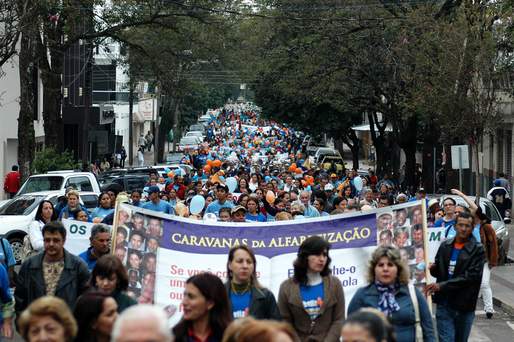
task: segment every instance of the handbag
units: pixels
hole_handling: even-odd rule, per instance
[[[415,341],[418,342],[422,342],[424,341],[423,336],[423,331],[421,326],[420,317],[419,305],[414,286],[413,285],[409,283],[408,286],[409,292],[414,309],[415,315]]]

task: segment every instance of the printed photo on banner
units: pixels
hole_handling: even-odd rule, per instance
[[[129,283],[128,290],[128,294],[140,303],[154,303],[154,297],[156,277],[156,271],[159,245],[163,230],[162,218],[145,215],[131,209],[136,207],[127,206],[118,209],[117,215],[118,221],[115,230],[115,237],[113,245],[114,254],[120,259],[127,269]]]
[[[358,288],[367,285],[366,275],[368,262],[372,253],[378,245],[393,245],[399,248],[411,271],[411,280],[417,287],[426,283],[425,271],[426,253],[423,219],[424,212],[421,202],[411,202],[400,205],[370,211],[301,220],[267,223],[251,222],[243,223],[207,222],[162,214],[124,204],[119,205],[117,215],[118,219],[113,248],[115,254],[126,266],[129,277],[129,294],[142,303],[152,303],[162,306],[168,312],[170,325],[176,324],[182,315],[182,300],[186,280],[193,275],[204,272],[209,272],[221,278],[225,283],[227,276],[227,259],[230,248],[243,244],[249,246],[256,255],[259,282],[277,295],[281,283],[292,275],[294,262],[299,247],[306,238],[313,235],[321,236],[331,244],[330,254],[332,259],[331,273],[341,280],[348,304]]]
[[[402,205],[394,207],[388,207],[387,210],[377,213],[377,240],[379,246],[392,245],[400,249],[402,260],[408,265],[410,272],[410,278],[413,284],[422,289],[426,283],[426,260],[428,260],[428,253],[425,252],[425,235],[423,222],[423,208],[421,203],[414,205]]]

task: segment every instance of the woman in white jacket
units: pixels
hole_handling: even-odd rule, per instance
[[[35,216],[35,220],[30,224],[29,229],[29,239],[32,250],[36,253],[43,251],[44,247],[44,242],[42,233],[42,229],[45,224],[49,222],[53,221],[57,219],[57,214],[54,209],[53,203],[47,200],[40,201],[40,203]]]

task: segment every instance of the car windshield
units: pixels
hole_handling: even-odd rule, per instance
[[[29,177],[27,181],[23,185],[18,194],[18,195],[35,192],[46,191],[60,190],[64,180],[64,176],[59,176],[53,175],[51,176],[47,176]]]
[[[185,137],[180,140],[180,144],[196,144],[197,142],[197,138],[193,136],[188,136],[190,137]]]
[[[43,200],[44,196],[22,196],[11,200],[3,206],[0,210],[0,215],[27,215],[31,213],[39,204]]]

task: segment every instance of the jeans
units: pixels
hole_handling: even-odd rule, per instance
[[[494,313],[492,292],[490,284],[490,269],[488,264],[487,261],[484,265],[483,273],[482,278],[480,290],[481,290],[484,304],[484,311],[487,313]]]
[[[451,308],[446,304],[437,304],[436,317],[437,327],[439,339],[439,342],[466,342],[468,340],[475,315],[474,311],[468,312],[459,311]]]

